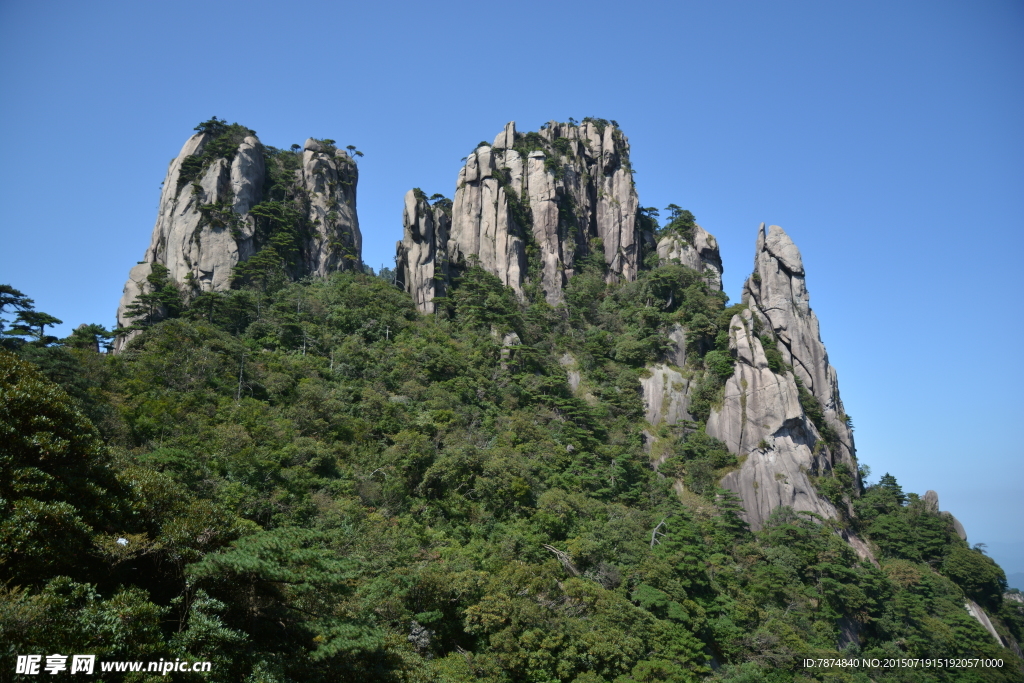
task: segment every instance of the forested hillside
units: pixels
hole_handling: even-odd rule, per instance
[[[92,653],[103,659],[212,660],[209,674],[171,673],[172,680],[241,682],[376,681],[643,683],[655,681],[1022,681],[1023,603],[1004,599],[1005,577],[995,562],[957,536],[952,521],[886,475],[862,487],[850,471],[821,472],[818,489],[844,512],[833,520],[779,506],[756,533],[748,530],[737,496],[717,485],[741,460],[704,429],[736,363],[728,324],[741,310],[696,271],[652,258],[633,281],[611,281],[601,257],[581,257],[558,306],[528,288],[520,298],[493,275],[470,264],[425,316],[389,276],[350,272],[293,282],[284,277],[185,299],[156,269],[150,282],[166,317],[142,321],[143,330],[118,355],[98,353],[104,330],[91,326],[61,341],[30,324],[31,302],[10,286],[3,290],[6,314],[20,309],[21,327],[6,328],[0,357],[0,680],[29,679],[12,674],[15,654]],[[640,379],[668,354],[669,334],[676,324],[687,329],[684,375],[694,386],[689,419],[648,436]],[[805,667],[804,659],[979,658],[1003,661],[998,668]],[[966,598],[985,608],[1006,648],[963,608]],[[863,538],[878,562],[860,558],[840,533]],[[781,373],[785,362],[763,331],[766,361]],[[817,406],[804,390],[809,415]]]

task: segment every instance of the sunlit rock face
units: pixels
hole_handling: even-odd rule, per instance
[[[854,440],[840,396],[836,371],[830,364],[825,347],[821,340],[817,316],[810,307],[802,260],[799,250],[779,225],[766,228],[762,222],[758,234],[754,272],[744,286],[743,301],[774,335],[784,361],[821,405],[828,425],[838,437],[838,446],[831,455],[834,461],[846,463],[857,478]]]
[[[435,309],[434,296],[444,296],[446,283],[448,279],[447,243],[451,220],[449,214],[442,205],[431,206],[425,197],[417,195],[416,191],[410,190],[405,197],[403,215],[403,240],[398,242],[396,259],[397,285],[411,294],[418,310],[424,313],[433,313]]]
[[[537,283],[549,304],[562,302],[564,285],[576,273],[580,259],[594,253],[606,264],[608,280],[634,280],[641,266],[644,247],[654,250],[653,237],[637,227],[638,200],[629,159],[629,142],[614,123],[587,119],[581,124],[550,122],[538,132],[522,134],[509,122],[491,144],[481,143],[468,157],[459,173],[452,207],[450,232],[443,252],[453,275],[475,263],[521,295],[527,282]],[[406,288],[417,277],[405,277]]]
[[[216,138],[212,133],[203,131],[190,137],[167,169],[150,244],[139,264],[131,269],[117,312],[118,327],[124,328],[133,323],[128,309],[140,294],[148,292],[148,279],[157,263],[167,268],[168,279],[177,285],[186,299],[202,292],[223,291],[231,287],[235,267],[252,257],[261,246],[257,223],[250,211],[266,199],[263,195],[267,182],[267,152],[255,134],[245,136],[238,145],[214,159],[203,155]],[[354,160],[345,152],[310,138],[299,154],[299,167],[286,183],[291,204],[304,218],[299,258],[290,267],[293,276],[324,276],[332,271],[361,269],[361,238],[356,211],[356,188],[358,173]],[[127,333],[116,340],[114,350],[120,350],[132,335]],[[205,157],[206,161],[194,176],[189,174],[190,166]]]
[[[740,315],[734,315],[730,323],[730,349],[736,360],[736,371],[726,382],[723,406],[712,411],[707,426],[708,434],[724,441],[730,450],[743,460],[739,469],[726,475],[721,482],[723,487],[735,491],[742,499],[748,523],[758,530],[774,509],[782,505],[832,518],[837,516],[834,506],[818,494],[808,476],[821,474],[831,468],[827,458],[816,446],[822,439],[801,407],[798,388],[792,371],[778,374],[770,370],[761,342],[753,332],[753,316],[748,309]]]

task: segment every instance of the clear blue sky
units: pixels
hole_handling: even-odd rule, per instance
[[[214,115],[252,127],[266,144],[284,147],[314,135],[363,149],[358,205],[368,265],[392,264],[404,192],[414,186],[452,196],[461,157],[514,119],[521,130],[534,130],[545,120],[594,116],[617,120],[631,140],[641,204],[660,207],[673,202],[689,208],[722,245],[726,290],[735,300],[751,267],[758,222],[782,225],[803,251],[811,296],[856,434],[860,459],[879,476],[888,470],[910,491],[938,490],[943,509],[952,510],[1008,572],[1024,572],[1024,486],[1020,390],[1024,385],[1020,261],[1024,245],[1024,6],[1019,0],[890,2],[593,2],[558,5],[530,0],[513,3],[157,2],[34,2],[0,1],[0,282],[13,284],[70,327],[86,321],[111,325],[125,277],[148,243],[165,168],[198,122]]]

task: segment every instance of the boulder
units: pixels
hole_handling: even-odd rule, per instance
[[[713,289],[721,291],[722,286],[721,282],[723,267],[717,242],[712,235],[699,226],[695,226],[692,241],[678,234],[668,234],[657,242],[657,251],[660,263],[676,262],[704,274],[705,282]]]

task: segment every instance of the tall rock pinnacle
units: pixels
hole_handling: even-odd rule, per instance
[[[766,231],[763,223],[759,230],[754,272],[745,285],[743,302],[749,307],[730,321],[729,348],[736,361],[736,370],[726,383],[723,406],[713,410],[707,424],[707,433],[725,442],[730,450],[743,459],[740,469],[725,476],[721,485],[740,494],[750,526],[758,530],[773,509],[782,505],[832,518],[839,515],[834,505],[817,492],[810,477],[832,475],[841,462],[856,485],[858,478],[852,435],[840,402],[835,370],[830,364],[820,338],[817,318],[809,306],[802,262],[798,249],[780,227],[774,225]],[[772,368],[764,347],[770,342],[782,357]],[[809,400],[801,400],[801,391],[809,392]],[[860,552],[855,538],[850,542]]]
[[[517,133],[514,122],[508,124],[490,145],[482,143],[468,157],[459,174],[452,210],[450,234],[443,250],[453,273],[475,261],[521,295],[527,281],[539,284],[549,304],[562,301],[564,285],[574,273],[578,259],[596,251],[605,261],[608,279],[635,279],[641,264],[643,242],[653,251],[653,239],[638,228],[638,201],[629,160],[629,142],[614,123],[598,119],[585,119],[581,124],[549,122],[539,132]],[[408,290],[417,281],[411,261],[404,261],[400,248],[398,259],[408,271],[400,276]],[[417,241],[413,224],[407,223],[403,246]],[[416,298],[421,311],[428,308]]]
[[[435,309],[434,296],[444,296],[448,273],[447,243],[450,226],[450,207],[440,203],[431,206],[421,192],[411,189],[405,196],[403,216],[404,240],[397,243],[396,269],[398,278],[396,284],[412,294],[419,311],[432,314]]]
[[[131,269],[117,313],[118,327],[127,328],[137,319],[129,309],[139,295],[148,293],[155,265],[166,267],[166,275],[186,300],[202,292],[229,290],[238,274],[236,268],[262,250],[283,248],[275,236],[288,232],[288,248],[298,253],[278,256],[282,270],[291,278],[361,268],[361,239],[356,212],[356,186],[358,175],[354,160],[346,152],[336,150],[330,141],[307,140],[302,153],[264,147],[251,129],[213,119],[201,125],[170,164],[162,189],[157,218],[149,246],[139,264]],[[117,338],[115,350],[122,348],[131,334]]]
[[[731,319],[729,346],[736,359],[736,371],[726,382],[724,402],[720,409],[713,410],[707,424],[707,433],[725,442],[731,452],[745,458],[739,470],[726,474],[721,485],[740,494],[750,527],[759,529],[772,510],[786,504],[797,511],[813,512],[828,518],[837,517],[835,507],[819,495],[808,476],[821,474],[831,467],[827,457],[816,445],[822,440],[813,423],[805,414],[800,402],[799,390],[792,372],[776,373],[769,366],[762,343],[755,333],[753,315],[747,310]]]
[[[843,462],[850,466],[855,480],[857,476],[853,435],[840,397],[836,372],[829,362],[827,353],[821,340],[818,319],[810,307],[802,260],[798,249],[780,226],[770,226],[766,231],[763,222],[759,229],[754,272],[744,285],[743,300],[774,334],[784,362],[789,365],[822,407],[826,424],[834,434],[832,453],[837,462]]]

